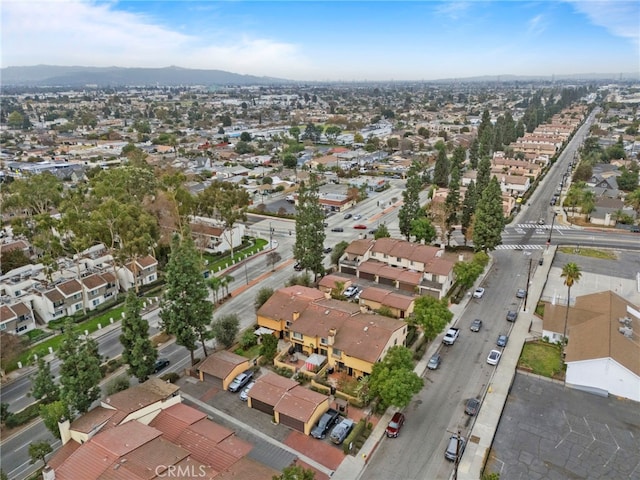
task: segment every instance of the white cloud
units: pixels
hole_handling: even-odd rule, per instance
[[[541,14],[539,14],[530,19],[528,23],[528,30],[527,28],[529,34],[534,36],[543,33],[546,28],[546,24],[544,16]]]
[[[438,4],[435,9],[435,13],[439,15],[446,16],[454,20],[457,20],[466,14],[466,11],[472,6],[472,2],[456,1],[446,2]]]
[[[10,0],[2,2],[2,66],[33,65],[37,64],[138,67],[160,67],[175,65],[190,68],[217,69],[246,74],[280,76],[289,69],[298,76],[309,65],[295,45],[218,30],[206,38],[199,38],[198,32],[186,34],[164,26],[144,15],[116,10],[113,3],[98,3],[76,0],[31,2]]]
[[[605,28],[612,34],[619,37],[630,39],[638,45],[640,42],[640,29],[639,25],[640,17],[640,5],[637,1],[615,0],[604,1],[594,0],[568,0],[574,7],[579,12],[587,16],[590,21],[594,24]]]

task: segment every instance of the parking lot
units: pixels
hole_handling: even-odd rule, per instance
[[[618,399],[601,397],[565,387],[561,384],[537,377],[518,373],[513,385],[496,433],[486,472],[499,472],[502,479],[640,479],[640,411],[637,403]]]

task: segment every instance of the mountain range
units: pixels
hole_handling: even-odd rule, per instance
[[[192,85],[219,86],[228,85],[267,85],[297,83],[307,83],[272,77],[245,75],[219,70],[190,69],[173,66],[161,68],[134,68],[36,65],[38,66],[15,66],[0,68],[0,82],[2,86],[47,87],[82,87],[91,85],[102,86],[146,86],[159,85],[163,86]],[[447,83],[487,82],[544,81],[583,81],[587,80],[604,81],[639,80],[639,73],[620,73],[616,74],[588,73],[587,74],[545,75],[500,75],[442,79],[433,81]]]

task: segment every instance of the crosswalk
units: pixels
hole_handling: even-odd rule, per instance
[[[496,246],[495,250],[542,250],[546,248],[546,246],[544,245],[533,245],[529,244],[531,245],[500,245]]]
[[[549,225],[542,225],[535,223],[526,223],[522,224],[517,224],[513,226],[516,229],[539,229],[548,230],[552,227]],[[568,230],[572,228],[570,226],[562,225],[553,225],[554,230]]]

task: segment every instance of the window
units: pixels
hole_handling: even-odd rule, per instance
[[[402,259],[399,257],[398,258],[397,256],[396,261],[400,263],[402,262]]]
[[[4,330],[6,329],[6,325],[7,324],[3,323],[1,324],[0,325],[0,331]]]
[[[292,332],[292,337],[297,340],[301,340],[303,339],[303,335],[301,333],[297,332]]]
[[[321,336],[320,340],[320,344],[323,345],[327,345],[327,343],[328,343],[326,338],[322,338]]]
[[[75,293],[77,294],[74,294],[72,298],[75,300],[79,299],[81,295],[80,293]]]
[[[340,358],[342,355],[342,351],[337,349],[332,349],[332,356]]]
[[[74,306],[74,307],[76,311],[79,311],[82,307],[83,306],[79,303]]]
[[[94,307],[99,305],[100,304],[100,300],[98,299],[94,299],[92,303],[92,304]]]
[[[397,339],[394,339],[394,345],[397,345]]]
[[[387,259],[389,257],[387,256],[389,255],[385,254],[384,253],[383,258]]]
[[[98,295],[99,291],[97,289],[95,290],[90,291],[90,296],[94,296]]]
[[[286,321],[286,328],[289,329],[291,327],[292,323],[291,321]]]
[[[16,332],[20,332],[25,330],[29,327],[26,325],[25,325],[18,327],[16,330]]]

